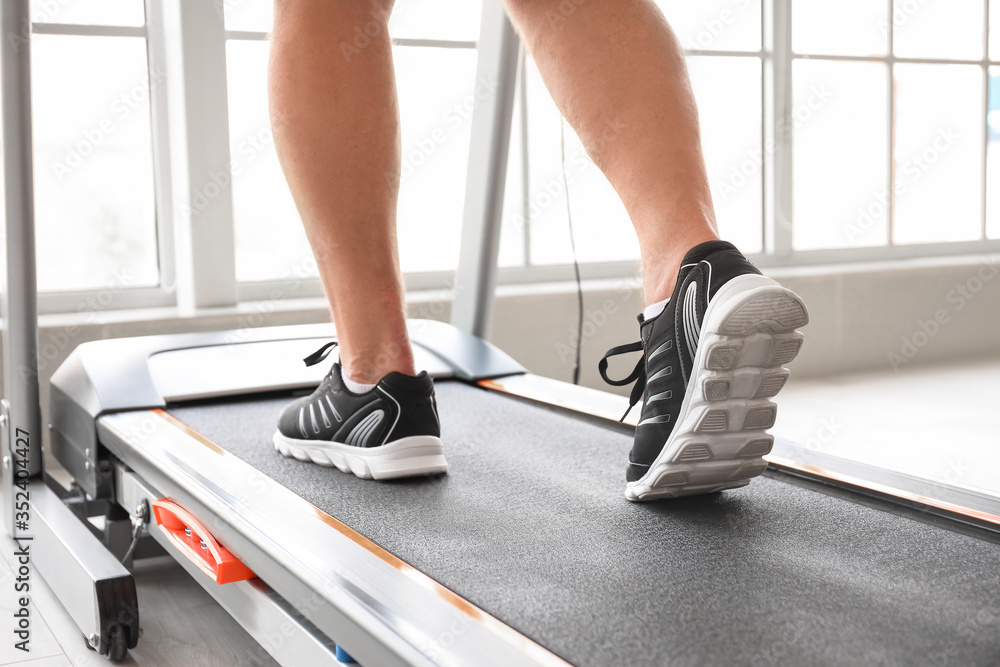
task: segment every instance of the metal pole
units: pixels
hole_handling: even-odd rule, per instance
[[[477,103],[472,122],[462,234],[451,319],[455,326],[482,338],[488,338],[491,331],[502,213],[515,93],[520,42],[499,0],[485,0],[483,4],[475,94]]]
[[[9,534],[13,535],[12,481],[16,476],[33,475],[41,471],[41,421],[39,401],[37,352],[38,346],[36,272],[34,226],[33,158],[31,109],[29,0],[3,0],[0,12],[0,71],[3,88],[2,120],[5,200],[5,265],[3,292],[3,313],[5,328],[3,334],[5,410],[3,460],[3,479],[6,483],[0,494],[5,500],[3,522]]]
[[[764,61],[763,92],[764,147],[765,159],[764,182],[764,247],[766,252],[778,257],[789,257],[793,251],[793,154],[792,92],[791,0],[764,0],[762,17]]]

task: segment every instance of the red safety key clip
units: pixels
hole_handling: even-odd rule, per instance
[[[218,542],[201,524],[197,519],[177,503],[167,498],[152,501],[152,508],[157,524],[172,544],[176,547],[203,572],[219,584],[223,584],[255,578],[257,575]]]

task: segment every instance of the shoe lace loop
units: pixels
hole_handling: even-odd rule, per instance
[[[614,386],[624,386],[634,382],[629,401],[629,406],[619,421],[623,422],[633,407],[641,400],[647,381],[645,362],[645,353],[641,356],[632,372],[625,378],[618,380],[611,379],[607,374],[608,358],[623,354],[643,351],[642,340],[634,343],[614,347],[607,351],[598,366],[601,377],[607,383]]]
[[[320,349],[304,358],[303,360],[306,366],[312,366],[322,362],[339,343],[335,340],[323,345]]]

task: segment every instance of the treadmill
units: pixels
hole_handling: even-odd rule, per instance
[[[99,341],[81,345],[52,377],[50,447],[76,483],[59,494],[86,506],[103,498],[106,522],[136,526],[172,555],[283,665],[336,664],[338,650],[365,665],[997,664],[1000,659],[999,533],[996,499],[844,460],[779,441],[768,457],[769,469],[746,488],[639,505],[623,499],[623,470],[634,424],[618,424],[625,398],[529,374],[491,344],[440,321],[412,320],[409,324],[419,366],[434,375],[449,473],[380,483],[280,456],[270,443],[280,409],[298,393],[312,391],[325,370],[298,362],[333,336],[332,325],[314,325],[231,332]]]
[[[305,368],[299,360],[336,334],[329,324],[101,341],[80,345],[50,379],[50,423],[43,429],[38,402],[28,43],[2,51],[4,84],[5,234],[3,457],[0,519],[17,544],[31,549],[31,572],[45,578],[94,651],[119,661],[140,641],[141,621],[131,562],[164,552],[170,555],[260,643],[261,649],[283,665],[433,665],[1000,664],[1000,504],[994,496],[845,460],[779,440],[765,459],[749,459],[744,475],[768,467],[750,486],[714,494],[635,505],[623,499],[624,466],[635,422],[618,423],[625,398],[533,375],[488,342],[518,45],[498,1],[485,1],[478,76],[498,82],[496,94],[476,107],[452,324],[417,319],[409,323],[418,365],[434,375],[449,474],[377,483],[278,455],[270,439],[282,405],[318,384],[323,368]],[[3,0],[0,31],[15,35],[28,16],[28,0]],[[64,470],[42,467],[42,443]],[[18,518],[26,501],[30,522]]]

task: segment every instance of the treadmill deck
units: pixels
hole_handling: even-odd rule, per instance
[[[378,483],[280,456],[270,444],[277,418],[288,397],[215,402],[169,408],[172,415],[351,528],[568,661],[580,665],[637,664],[943,664],[986,665],[1000,663],[1000,550],[995,544],[767,477],[755,479],[748,487],[719,494],[636,505],[624,500],[624,464],[632,439],[627,435],[556,411],[454,381],[437,382],[438,402],[450,471],[448,475]]]

